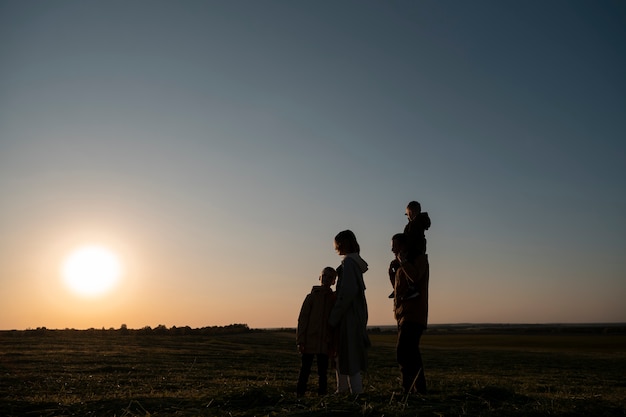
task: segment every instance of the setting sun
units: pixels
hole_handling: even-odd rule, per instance
[[[85,246],[77,249],[68,256],[63,265],[62,273],[64,281],[70,290],[82,296],[94,296],[103,295],[114,288],[121,276],[122,272],[121,265],[116,255],[108,249],[98,246]]]

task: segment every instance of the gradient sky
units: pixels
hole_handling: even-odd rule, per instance
[[[197,327],[243,323],[253,327],[295,327],[301,303],[325,266],[338,266],[340,259],[333,249],[333,236],[344,228],[354,230],[370,269],[365,275],[371,325],[394,324],[387,271],[391,236],[405,227],[405,205],[418,199],[434,224],[427,234],[431,270],[430,323],[488,322],[497,323],[626,322],[626,7],[623,1],[532,0],[515,2],[487,1],[15,1],[0,2],[0,329],[167,326]],[[115,291],[94,300],[75,296],[61,282],[59,267],[73,248],[96,242],[119,254],[125,274]]]

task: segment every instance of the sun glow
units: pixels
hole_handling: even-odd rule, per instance
[[[112,290],[121,278],[122,272],[121,264],[116,255],[108,249],[98,246],[84,246],[71,253],[65,261],[63,266],[62,273],[64,281],[68,288],[78,295],[90,297],[103,295]]]

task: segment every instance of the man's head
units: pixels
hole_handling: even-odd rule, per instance
[[[320,277],[320,281],[322,285],[330,287],[331,286],[335,284],[337,273],[335,269],[331,267],[325,267],[322,271]]]
[[[399,234],[395,234],[392,238],[391,244],[392,248],[391,249],[395,256],[396,255],[397,255],[406,249],[407,242],[406,235],[403,233],[397,233]]]

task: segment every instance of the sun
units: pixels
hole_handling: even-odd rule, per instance
[[[117,256],[111,251],[106,248],[95,245],[81,247],[73,251],[66,259],[63,265],[62,274],[65,283],[70,290],[79,295],[90,297],[98,296],[106,294],[114,288],[120,279],[122,274],[122,266]]]

